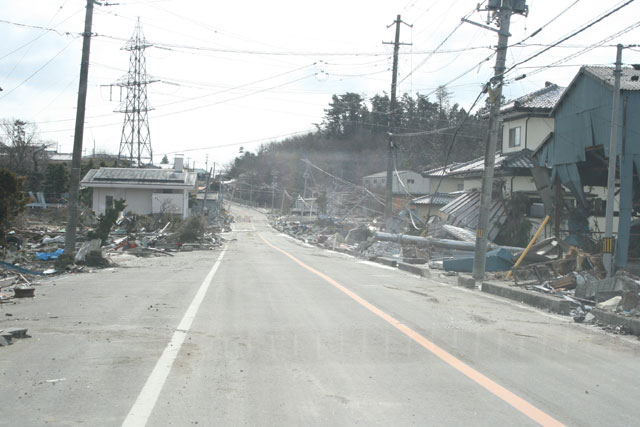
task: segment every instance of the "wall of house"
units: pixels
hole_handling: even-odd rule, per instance
[[[475,178],[465,178],[463,183],[464,189],[464,191],[466,191],[474,189],[481,189],[482,185],[481,179]]]
[[[502,151],[505,153],[519,151],[525,148],[532,150],[536,149],[554,128],[554,119],[545,117],[525,117],[503,122],[503,144]],[[510,130],[520,126],[520,145],[515,147],[509,147],[509,136]]]
[[[177,214],[183,215],[183,193],[152,193],[151,198],[151,213],[156,214],[162,213]]]
[[[125,211],[143,215],[151,214],[152,210],[152,189],[135,189],[113,188],[103,188],[93,187],[93,210],[98,214],[104,214],[106,209],[106,200],[107,196],[113,197],[113,200],[122,199],[126,200],[126,206]]]
[[[404,184],[404,188],[400,183],[395,173],[392,185],[392,192],[395,194],[406,194],[406,191],[415,195],[422,195],[429,194],[431,183],[430,178],[425,178],[417,172],[408,171],[399,175]],[[377,193],[383,193],[386,189],[386,177],[365,177],[363,180],[363,185],[370,190]]]
[[[443,178],[438,189],[437,193],[449,193],[464,190],[464,179],[460,178]],[[436,193],[436,187],[438,187],[439,178],[433,177],[432,180],[431,190],[430,194]]]

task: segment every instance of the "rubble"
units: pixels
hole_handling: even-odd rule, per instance
[[[65,216],[57,209],[55,213],[47,209],[38,209],[36,213],[28,210],[19,222],[19,226],[12,229],[8,236],[11,243],[0,249],[0,304],[12,302],[16,299],[34,297],[39,277],[67,273],[78,273],[89,271],[93,268],[104,268],[114,264],[112,260],[118,254],[126,252],[136,256],[173,256],[172,252],[192,250],[209,250],[221,246],[225,240],[218,234],[225,229],[229,229],[229,222],[234,219],[224,212],[219,223],[212,225],[206,224],[198,218],[184,221],[179,218],[145,217],[121,214],[109,229],[103,224],[102,228],[108,232],[103,238],[97,237],[91,228],[84,225],[78,226],[76,251],[74,255],[64,253]],[[99,223],[90,211],[86,211],[81,214],[83,224],[97,225]],[[193,223],[202,225],[194,228]]]

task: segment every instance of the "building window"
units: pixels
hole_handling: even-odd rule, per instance
[[[413,179],[407,179],[407,184],[411,184],[415,183],[415,180]]]
[[[373,184],[377,184],[377,179],[373,179]]]
[[[464,184],[462,183],[458,183],[457,186],[457,191],[461,191],[464,190]]]
[[[105,199],[105,209],[108,209],[113,207],[113,196],[106,196]]]
[[[516,147],[520,146],[520,140],[521,128],[519,127],[514,127],[516,128],[511,128],[509,131],[509,147]]]

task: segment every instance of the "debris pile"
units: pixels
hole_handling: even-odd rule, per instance
[[[49,209],[34,209],[26,212],[15,227],[8,233],[5,246],[0,248],[0,301],[5,301],[18,296],[26,285],[38,284],[34,280],[40,276],[70,272],[82,272],[86,267],[103,268],[113,264],[112,257],[125,252],[137,256],[172,256],[171,252],[213,249],[222,245],[224,239],[218,234],[228,227],[233,218],[225,213],[220,224],[209,225],[199,216],[193,216],[186,220],[175,218],[165,221],[159,216],[147,216],[127,215],[117,211],[110,219],[102,215],[98,219],[89,211],[81,213],[81,223],[78,228],[75,256],[64,253],[65,235],[65,225],[64,216],[57,209],[54,213]]]

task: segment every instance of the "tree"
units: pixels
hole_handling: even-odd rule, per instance
[[[166,154],[162,157],[161,164],[169,164],[169,160]]]
[[[48,164],[45,174],[45,179],[44,190],[46,198],[52,198],[56,199],[60,198],[61,194],[68,191],[68,187],[69,175],[65,164],[60,163],[56,164]]]
[[[40,183],[42,179],[41,169],[46,161],[46,155],[45,151],[49,143],[41,140],[37,135],[37,127],[32,123],[28,123],[18,119],[0,121],[0,130],[5,135],[0,135],[0,167],[4,167],[14,172],[19,175],[26,177],[25,190],[35,191],[39,190]]]
[[[24,180],[24,178],[19,177],[14,173],[6,169],[0,168],[0,244],[4,244],[7,230],[11,220],[23,210],[27,201],[21,190]]]

